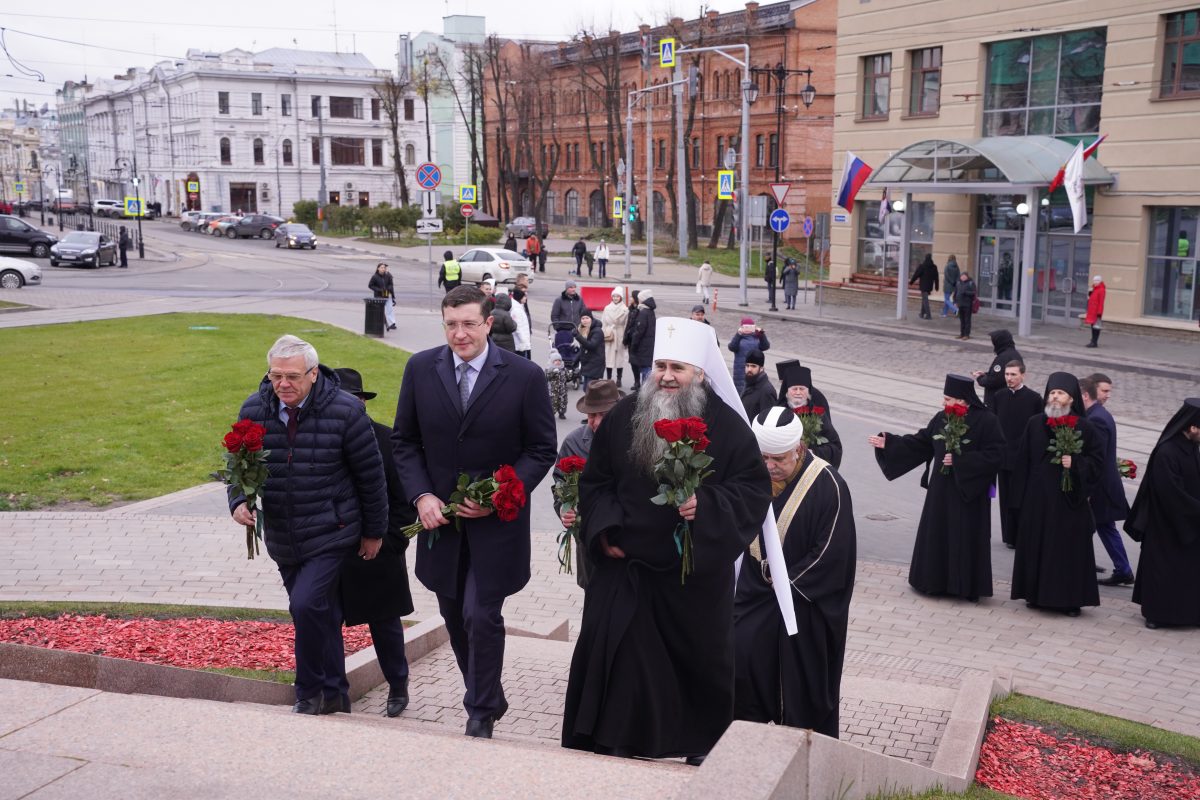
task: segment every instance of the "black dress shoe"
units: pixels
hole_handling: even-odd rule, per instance
[[[494,722],[492,718],[482,720],[468,719],[466,724],[465,735],[469,737],[489,739],[492,738]]]
[[[320,713],[323,714],[346,713],[351,713],[352,705],[349,695],[342,694],[337,698],[323,698]]]
[[[310,715],[318,715],[322,713],[324,704],[322,695],[318,694],[316,696],[299,700],[293,705],[292,712],[294,713]]]
[[[1111,586],[1125,586],[1134,584],[1134,575],[1130,573],[1125,573],[1121,574],[1116,573],[1104,579],[1098,580],[1098,585]]]
[[[1159,628],[1158,624],[1148,619],[1146,619],[1144,624],[1146,628],[1154,630]]]
[[[1066,609],[1065,612],[1066,616],[1074,618],[1081,616],[1081,609],[1077,608]]]
[[[685,759],[685,763],[690,766],[698,767],[702,765],[706,758],[706,756],[690,756]]]
[[[394,686],[390,688],[385,711],[387,717],[392,718],[399,716],[405,710],[409,703],[408,685],[407,677],[401,686]]]

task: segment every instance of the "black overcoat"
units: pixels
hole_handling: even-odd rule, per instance
[[[986,406],[995,413],[996,409],[994,398],[999,391],[1007,388],[1004,374],[1005,366],[1011,361],[1025,362],[1016,347],[1011,333],[1003,328],[990,333],[995,356],[986,371],[975,380],[985,390],[983,399]]]
[[[1011,491],[1012,471],[1026,426],[1030,418],[1042,412],[1043,402],[1041,395],[1025,385],[1015,392],[1006,386],[994,394],[994,410],[1000,423],[1005,439],[1005,456],[997,481],[1000,512],[1002,541],[1009,545],[1015,545],[1018,534],[1018,512],[1010,507],[1008,502]]]

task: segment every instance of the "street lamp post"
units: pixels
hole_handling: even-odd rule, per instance
[[[119,176],[127,169],[131,170],[132,182],[135,189],[135,196],[137,203],[138,255],[139,259],[144,259],[144,243],[142,227],[142,219],[145,214],[140,196],[140,190],[135,149],[132,162],[128,158],[118,157],[115,162],[116,170]]]

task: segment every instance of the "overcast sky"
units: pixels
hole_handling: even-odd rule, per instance
[[[65,80],[111,76],[133,66],[149,67],[158,60],[183,56],[188,48],[222,51],[238,47],[254,51],[277,47],[363,52],[376,66],[393,69],[397,34],[442,30],[442,16],[456,14],[484,15],[487,32],[514,38],[564,39],[581,29],[633,31],[640,22],[659,23],[675,15],[696,19],[705,6],[726,13],[744,8],[744,0],[611,0],[595,3],[554,0],[279,0],[230,1],[146,0],[57,0],[43,3],[2,0],[0,19],[6,52],[0,52],[0,106],[11,108],[15,98],[54,105],[54,93]],[[45,83],[24,74],[33,69],[45,74]]]

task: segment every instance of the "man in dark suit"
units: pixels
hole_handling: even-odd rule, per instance
[[[385,712],[388,717],[398,717],[408,705],[409,667],[406,656],[402,617],[414,611],[405,556],[408,540],[402,530],[417,518],[401,483],[394,462],[390,428],[372,419],[371,426],[381,454],[388,496],[388,520],[382,546],[375,560],[347,559],[343,564],[340,580],[342,610],[346,625],[368,624],[379,665],[390,687]],[[364,390],[360,373],[349,367],[334,370],[341,381],[341,389],[365,402],[378,395]]]
[[[1100,585],[1117,586],[1134,584],[1134,576],[1115,521],[1127,518],[1129,508],[1117,466],[1117,434],[1115,421],[1104,405],[1111,393],[1112,383],[1109,377],[1099,372],[1079,380],[1087,418],[1103,445],[1104,459],[1100,474],[1089,496],[1098,535],[1113,563],[1113,575],[1099,581]]]
[[[557,437],[547,384],[542,370],[524,358],[488,344],[492,319],[484,313],[485,295],[473,286],[459,286],[445,295],[442,302],[442,322],[448,344],[412,355],[405,369],[392,436],[397,471],[424,527],[417,549],[416,575],[423,585],[435,592],[466,687],[467,735],[490,739],[494,724],[509,708],[501,685],[504,645],[503,600],[523,588],[530,576],[530,512],[527,505],[513,522],[502,522],[491,511],[468,500],[460,504],[454,525],[442,513],[461,473],[473,480],[490,475],[502,465],[512,465],[530,495],[555,462]]]

